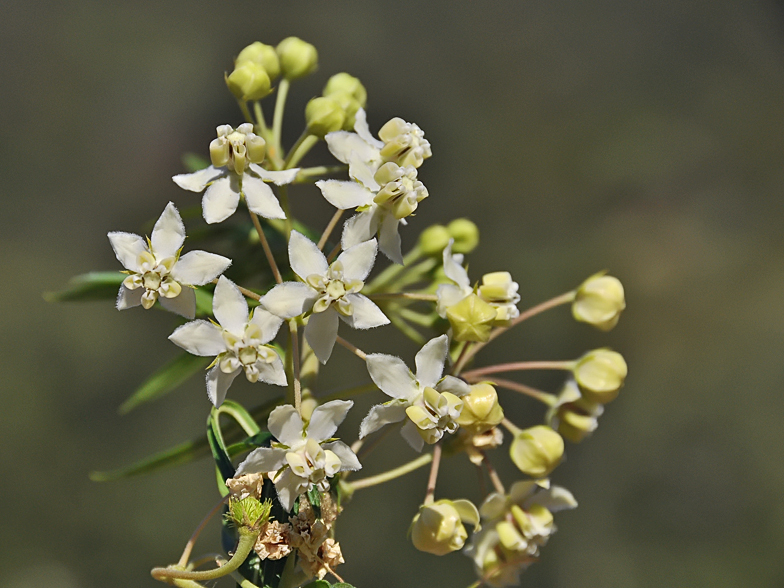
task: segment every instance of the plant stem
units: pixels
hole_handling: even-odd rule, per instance
[[[259,239],[272,272],[277,284],[282,283],[282,278],[270,247],[265,236],[258,217],[255,213],[249,211],[251,219],[258,235]]]
[[[255,117],[255,121],[256,125],[259,129],[259,134],[266,139],[268,138],[269,130],[266,124],[265,118],[263,114],[262,107],[260,101],[254,101],[253,105]]]
[[[324,250],[323,249],[330,235],[339,221],[342,216],[344,212],[342,209],[337,209],[321,236],[317,245],[320,250]]]
[[[403,257],[403,265],[394,264],[388,267],[372,280],[363,290],[366,294],[377,290],[394,280],[403,270],[407,268],[421,257],[421,251],[417,245]]]
[[[307,181],[312,177],[322,176],[347,171],[347,165],[339,165],[337,166],[320,166],[305,168],[301,168],[296,177],[294,183],[301,183]]]
[[[209,512],[202,520],[193,533],[185,547],[177,565],[183,567],[187,565],[189,561],[194,545],[200,534],[206,525],[211,519],[229,499],[228,494],[220,500]]]
[[[288,79],[284,78],[279,82],[278,91],[273,119],[273,142],[277,150],[278,154],[282,159],[283,152],[281,146],[281,133],[284,110],[290,83]]]
[[[392,299],[398,299],[419,300],[433,302],[437,302],[437,296],[433,294],[427,294],[412,292],[387,292],[389,293],[368,294],[368,298],[375,300]]]
[[[284,220],[285,234],[287,241],[290,239],[292,228],[292,223],[287,185],[283,185],[279,187],[280,199],[280,203],[287,218]]]
[[[294,406],[301,417],[301,406],[302,398],[300,376],[300,360],[299,349],[298,328],[296,319],[290,319],[289,324],[291,342],[294,388]]]
[[[491,481],[496,491],[500,494],[505,494],[505,490],[503,485],[496,471],[484,453],[482,453],[484,459],[484,463]]]
[[[361,359],[365,361],[367,357],[367,354],[355,346],[339,336],[336,338],[336,342],[356,355]]]
[[[294,168],[305,155],[315,146],[318,141],[318,137],[309,133],[308,134],[307,128],[298,139],[290,151],[289,154],[284,163],[284,169],[289,169]]]
[[[358,480],[345,484],[350,491],[370,487],[387,482],[411,472],[430,463],[433,459],[433,454],[428,453],[422,455],[408,463],[383,473]]]
[[[540,401],[548,406],[553,406],[557,400],[555,396],[537,389],[512,381],[503,379],[493,378],[492,382],[496,386],[524,394],[530,397]],[[482,380],[481,378],[466,377],[464,373],[463,377],[470,383],[476,383]]]
[[[328,263],[331,263],[337,256],[341,249],[341,243],[338,243],[328,255],[327,258]]]
[[[253,117],[252,117],[247,105],[247,102],[238,99],[238,104],[241,110],[246,122],[253,124],[254,122]]]
[[[427,505],[431,504],[434,500],[434,496],[441,458],[441,443],[439,442],[434,447],[432,464],[427,486],[426,495],[424,500],[424,504]]]
[[[528,362],[515,362],[490,366],[467,371],[463,373],[463,378],[474,378],[490,374],[514,371],[533,370],[563,370],[570,371],[574,369],[575,361],[530,361]]]
[[[261,297],[260,295],[252,291],[240,286],[235,284],[240,292],[247,297],[258,301]],[[215,284],[219,283],[217,278],[211,281],[211,283]]]

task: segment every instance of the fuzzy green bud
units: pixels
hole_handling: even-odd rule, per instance
[[[237,66],[226,78],[226,83],[228,88],[237,99],[244,102],[254,100],[259,100],[269,94],[271,90],[270,83],[270,79],[266,71],[259,65],[253,62],[246,61]]]
[[[333,100],[339,104],[343,110],[345,116],[342,130],[350,131],[353,130],[356,118],[356,114],[361,106],[359,102],[349,93],[342,91],[337,91],[330,94],[325,94],[325,97]]]
[[[310,100],[306,106],[305,115],[308,132],[322,139],[328,133],[340,130],[342,128],[345,117],[345,113],[338,102],[330,98],[322,97],[318,97]]]
[[[288,37],[282,41],[277,45],[276,50],[280,63],[280,69],[284,78],[291,80],[301,78],[311,73],[317,68],[318,62],[318,56],[316,48],[312,45],[296,37]]]
[[[262,502],[251,495],[241,499],[232,498],[229,502],[227,516],[239,527],[245,527],[250,529],[257,530],[269,520],[272,503],[269,499]]]
[[[504,417],[503,410],[498,401],[498,396],[494,387],[488,383],[480,383],[472,386],[470,393],[461,397],[464,405],[457,423],[470,433],[475,435],[483,433],[491,429],[502,421]]]
[[[355,99],[362,108],[366,107],[367,93],[365,88],[359,79],[345,72],[341,72],[333,75],[329,79],[323,90],[323,96],[329,96],[338,92],[346,92]]]
[[[579,359],[574,368],[574,376],[584,396],[590,400],[601,404],[605,404],[615,399],[623,385],[628,372],[627,364],[620,354],[608,349],[598,349],[589,352]]]
[[[247,62],[255,63],[263,68],[271,81],[277,78],[280,74],[280,65],[277,53],[274,47],[258,42],[254,42],[246,47],[240,52],[235,61],[235,67]]]
[[[540,478],[547,477],[562,460],[564,449],[564,442],[560,435],[551,428],[543,425],[538,425],[528,429],[519,431],[515,435],[510,448],[510,457],[517,467],[524,473],[533,477]]]
[[[455,253],[469,253],[475,249],[479,242],[479,231],[477,225],[468,219],[463,218],[454,220],[447,225],[447,229],[454,240],[452,251]]]
[[[620,314],[626,306],[623,286],[617,278],[599,273],[589,278],[577,289],[572,308],[573,315],[576,320],[590,324],[604,331],[610,330],[617,324]]]
[[[443,555],[461,549],[464,545],[468,535],[463,523],[465,522],[475,525],[479,524],[479,512],[471,502],[466,500],[458,500],[452,501],[444,499],[421,507],[419,513],[414,517],[410,530],[412,542],[418,550],[437,555]]]
[[[419,240],[419,247],[423,254],[429,256],[440,257],[448,244],[451,236],[447,228],[439,223],[426,228],[420,235]]]
[[[497,315],[496,309],[475,294],[470,294],[458,303],[448,308],[446,314],[453,330],[453,339],[457,341],[463,341],[486,342],[489,338],[490,333]]]

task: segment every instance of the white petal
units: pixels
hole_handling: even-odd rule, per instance
[[[416,379],[402,360],[394,356],[383,354],[369,354],[366,359],[367,368],[372,380],[379,388],[383,392],[392,398],[407,399],[417,391]]]
[[[308,426],[307,433],[308,437],[320,442],[324,441],[334,436],[340,423],[345,419],[347,413],[354,403],[348,400],[335,400],[323,404],[315,408],[313,412]]]
[[[219,407],[224,400],[229,387],[241,370],[239,369],[227,374],[222,371],[218,366],[214,366],[207,374],[206,381],[208,396],[214,406]]]
[[[245,327],[248,321],[248,306],[244,297],[235,284],[224,276],[221,276],[215,289],[213,299],[213,312],[215,317],[223,328],[239,336],[243,335]]]
[[[444,273],[448,278],[454,282],[460,287],[464,289],[470,286],[470,281],[467,272],[460,264],[462,260],[462,256],[453,256],[451,252],[454,239],[450,239],[449,243],[443,252],[443,265]]]
[[[383,426],[403,420],[406,416],[405,410],[409,405],[407,401],[400,399],[396,399],[386,403],[373,406],[361,423],[359,437],[361,439],[383,427]]]
[[[189,353],[199,356],[216,356],[226,350],[226,345],[221,334],[220,329],[210,322],[202,320],[196,320],[185,324],[177,328],[168,338],[171,341]]]
[[[131,290],[121,285],[116,302],[116,307],[119,311],[138,306],[141,304],[141,299],[144,292],[144,288],[138,288]]]
[[[348,165],[352,152],[355,152],[367,161],[369,161],[378,157],[378,149],[370,145],[355,133],[343,131],[339,131],[326,134],[325,140],[330,151],[335,158]]]
[[[372,192],[378,192],[381,186],[379,185],[374,176],[380,162],[378,159],[380,156],[376,150],[371,154],[361,154],[355,151],[350,154],[349,161],[349,176],[362,184],[366,188]]]
[[[195,318],[196,302],[195,291],[191,288],[183,287],[179,295],[173,298],[169,298],[159,295],[158,300],[163,308],[169,311],[189,319]]]
[[[355,115],[355,123],[354,128],[356,132],[365,142],[374,147],[381,149],[385,144],[371,135],[367,121],[366,111],[361,107]]]
[[[316,183],[325,199],[332,205],[339,209],[344,210],[370,204],[374,197],[373,193],[368,190],[363,186],[353,181],[323,180]]]
[[[442,318],[446,318],[446,310],[450,307],[458,303],[471,293],[471,289],[466,290],[452,284],[440,284],[436,290],[437,302],[436,308],[437,312]]]
[[[182,284],[195,285],[199,286],[209,283],[225,271],[231,264],[231,260],[223,256],[199,250],[195,250],[187,253],[178,259],[172,269],[171,274],[174,279]]]
[[[279,356],[274,361],[270,363],[259,361],[255,364],[259,372],[259,379],[264,382],[274,385],[283,386],[287,386],[287,380],[284,367]]]
[[[350,294],[345,297],[352,303],[353,312],[351,316],[340,316],[350,327],[357,329],[367,329],[389,324],[390,321],[377,305],[363,295],[359,294]]]
[[[266,170],[257,164],[250,164],[250,169],[265,181],[271,182],[279,186],[283,185],[290,184],[295,180],[300,168],[294,168],[278,171],[274,171]]]
[[[378,215],[377,217],[378,206],[374,204],[369,210],[361,212],[347,220],[344,227],[341,239],[342,248],[346,250],[353,246],[371,239],[375,236],[378,226]]]
[[[298,316],[311,309],[317,297],[316,291],[306,284],[299,282],[285,282],[277,285],[264,296],[260,301],[260,305],[271,313],[278,316],[286,319]]]
[[[422,386],[433,387],[441,378],[448,348],[448,336],[442,335],[427,342],[417,354],[415,360],[417,369],[416,376]]]
[[[537,504],[546,508],[552,512],[556,512],[562,510],[576,508],[577,502],[571,493],[567,489],[557,486],[552,486],[550,489],[538,492],[532,496],[525,502],[524,506],[529,506],[532,504]]]
[[[108,236],[110,243],[119,262],[127,269],[133,271],[138,271],[139,267],[138,262],[138,258],[141,253],[147,250],[147,244],[143,238],[134,234],[122,232],[109,232]]]
[[[435,389],[440,392],[449,392],[459,397],[469,394],[471,390],[471,386],[461,379],[453,376],[447,375],[438,384]]]
[[[252,473],[264,473],[278,470],[285,463],[285,450],[276,448],[261,447],[250,452],[237,468],[235,476]]]
[[[256,325],[260,328],[262,333],[261,342],[266,343],[273,339],[278,332],[283,321],[283,319],[261,307],[256,307],[253,312],[253,315],[249,322]]]
[[[304,424],[295,407],[289,404],[276,407],[270,414],[268,421],[268,431],[281,443],[291,447],[298,445],[304,438],[303,432]]]
[[[240,195],[239,188],[235,173],[228,177],[223,177],[217,180],[209,186],[205,192],[202,200],[203,214],[205,221],[210,224],[221,222],[230,216],[235,212],[239,202]]]
[[[340,471],[355,471],[361,469],[362,466],[354,452],[346,444],[341,441],[337,441],[323,445],[323,449],[331,451],[337,455],[341,462],[341,466]]]
[[[185,228],[180,215],[173,203],[169,202],[161,215],[155,224],[152,232],[151,241],[153,250],[158,260],[174,256],[181,247],[185,239]]]
[[[242,184],[242,191],[245,197],[248,209],[258,215],[270,219],[286,219],[285,214],[271,188],[263,181],[246,173],[243,175]]]
[[[380,223],[379,232],[379,248],[391,261],[403,266],[403,261],[401,245],[401,238],[398,231],[401,221],[395,218],[394,214],[386,213]]]
[[[303,480],[292,473],[290,469],[288,469],[275,479],[275,487],[278,495],[278,499],[284,510],[289,511],[293,508],[295,500],[299,497],[301,484]]]
[[[211,182],[226,173],[226,169],[210,166],[206,168],[189,174],[181,174],[173,176],[173,181],[180,187],[187,190],[195,192],[202,192],[207,186]]]
[[[408,419],[401,429],[401,435],[416,452],[421,452],[425,442],[418,432],[418,429],[415,424]]]
[[[350,280],[359,280],[364,281],[372,269],[375,260],[377,249],[377,243],[375,239],[372,239],[353,246],[342,252],[337,259],[342,263],[345,277]]]
[[[297,231],[292,231],[289,243],[289,252],[290,264],[293,270],[298,276],[304,280],[309,276],[315,274],[322,276],[326,274],[329,267],[325,256],[312,241]]]
[[[326,363],[332,352],[337,336],[339,320],[338,319],[338,314],[334,309],[330,308],[323,312],[312,314],[309,318],[304,333],[307,341],[322,364]]]

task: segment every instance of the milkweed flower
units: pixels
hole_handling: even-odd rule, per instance
[[[408,419],[401,429],[401,434],[416,451],[421,451],[425,442],[432,444],[440,440],[445,432],[454,433],[458,427],[457,421],[463,408],[461,397],[470,392],[470,386],[459,378],[442,375],[448,349],[448,340],[445,334],[426,343],[415,357],[416,374],[412,373],[400,358],[384,354],[371,354],[367,356],[366,363],[371,378],[381,391],[390,396],[393,400],[372,407],[369,413],[361,423],[360,439],[389,424]]]
[[[192,251],[180,257],[180,252],[186,236],[183,222],[175,206],[170,201],[154,226],[151,237],[148,241],[136,234],[120,232],[109,232],[108,237],[118,260],[126,269],[128,276],[123,282],[117,298],[117,309],[122,310],[140,305],[149,310],[158,299],[165,309],[188,318],[194,318],[196,306],[195,293],[192,286],[200,286],[212,281],[229,267],[231,260],[219,255],[202,251]]]
[[[329,490],[329,479],[339,472],[359,470],[362,466],[354,453],[345,443],[331,439],[352,405],[353,401],[335,400],[319,406],[314,410],[310,420],[305,424],[293,405],[279,406],[271,412],[268,422],[268,431],[279,441],[268,448],[263,447],[253,450],[237,468],[236,476],[263,472],[273,481],[281,504],[285,510],[290,511],[299,495],[315,488],[322,492]]]
[[[213,300],[213,311],[218,323],[201,320],[192,321],[176,329],[169,337],[171,341],[191,354],[202,356],[215,356],[212,369],[207,373],[206,382],[209,399],[216,407],[221,405],[231,384],[240,372],[244,372],[249,382],[261,381],[285,387],[287,382],[283,364],[274,348],[266,344],[274,338],[283,320],[261,308],[257,308],[249,315],[248,305],[243,295],[231,281],[221,275],[215,290]]]
[[[244,123],[235,129],[228,125],[217,126],[218,137],[210,143],[211,166],[193,173],[176,175],[172,178],[177,185],[184,189],[195,192],[204,192],[202,203],[204,220],[210,224],[222,222],[236,211],[241,196],[244,197],[250,211],[267,219],[284,219],[285,215],[272,190],[265,182],[272,182],[279,186],[293,182],[298,172],[298,168],[280,171],[267,171],[259,165],[264,159],[267,146],[263,138],[254,134],[252,124]]]
[[[463,548],[468,535],[463,523],[468,523],[476,527],[479,525],[480,515],[478,510],[472,502],[464,499],[452,500],[442,499],[427,505],[423,505],[413,519],[410,529],[411,541],[418,550],[436,555],[443,555]]]
[[[464,256],[461,254],[453,254],[452,251],[454,240],[450,239],[448,244],[444,249],[442,254],[444,275],[453,283],[439,285],[436,292],[437,299],[436,312],[443,318],[447,318],[447,309],[457,304],[473,292],[467,272],[463,265]]]
[[[311,240],[296,231],[292,231],[289,243],[289,256],[292,270],[304,282],[286,282],[277,285],[260,300],[260,305],[277,316],[287,319],[309,313],[304,335],[321,363],[327,363],[337,338],[339,318],[354,328],[367,329],[387,324],[389,320],[372,301],[360,293],[375,261],[377,246],[375,239],[361,243],[342,252],[330,266],[325,256]]]

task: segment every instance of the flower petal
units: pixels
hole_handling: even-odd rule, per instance
[[[268,311],[261,307],[256,307],[251,315],[253,315],[249,322],[259,327],[262,333],[261,342],[266,343],[273,339],[278,332],[283,321],[282,318]]]
[[[361,423],[359,437],[361,439],[383,427],[388,424],[399,422],[406,417],[405,410],[409,404],[406,400],[400,399],[396,399],[386,403],[373,406]]]
[[[290,469],[286,469],[282,474],[275,478],[274,482],[279,501],[284,510],[291,511],[295,501],[299,496],[303,479],[293,474]]]
[[[361,469],[362,466],[354,452],[343,441],[335,441],[335,442],[324,444],[323,449],[331,451],[337,455],[341,462],[341,466],[340,471],[355,471]]]
[[[314,274],[324,276],[327,272],[329,267],[325,256],[312,241],[297,231],[292,231],[289,243],[289,252],[290,264],[293,270],[298,276],[304,280],[309,276]]]
[[[367,329],[389,324],[390,321],[377,305],[365,296],[360,294],[350,294],[345,297],[351,302],[353,312],[351,316],[340,316],[350,327],[357,329]]]
[[[300,168],[294,168],[278,171],[274,171],[266,170],[257,164],[252,164],[248,167],[264,181],[271,182],[279,186],[283,185],[290,184],[295,180]]]
[[[172,179],[178,186],[184,189],[195,192],[201,192],[206,188],[208,184],[227,172],[224,168],[208,167],[193,173],[175,175]]]
[[[380,162],[378,151],[371,154],[361,154],[355,151],[350,154],[349,161],[349,176],[362,184],[366,188],[372,192],[378,192],[381,187],[375,179],[375,173]]]
[[[151,237],[152,248],[158,260],[175,256],[178,251],[184,242],[186,234],[184,225],[180,215],[173,203],[169,202],[154,226]]]
[[[452,255],[452,247],[454,240],[450,239],[449,243],[443,251],[443,269],[446,276],[460,287],[464,289],[470,287],[470,281],[465,268],[461,265],[462,261],[462,255]]]
[[[250,452],[237,468],[235,476],[254,473],[264,473],[278,470],[285,462],[285,450],[276,448],[261,447]]]
[[[246,325],[248,321],[248,306],[244,297],[235,284],[224,276],[221,276],[215,289],[213,299],[213,312],[217,320],[223,328],[238,336],[242,336]]]
[[[195,320],[187,323],[177,328],[168,338],[171,341],[189,353],[199,356],[216,356],[226,350],[226,345],[221,334],[220,329],[210,322],[203,320]]]
[[[327,201],[338,209],[344,210],[368,205],[372,202],[374,197],[373,193],[360,184],[353,181],[324,180],[316,182],[316,186],[321,190],[322,194]]]
[[[260,305],[269,312],[285,319],[296,317],[311,309],[317,297],[315,290],[306,284],[299,282],[285,282],[276,286],[260,299]]]
[[[447,375],[438,383],[435,389],[440,392],[449,392],[459,397],[469,394],[471,390],[471,386],[462,379],[452,376]]]
[[[139,267],[138,258],[141,253],[147,251],[147,245],[144,239],[138,235],[122,232],[109,232],[108,237],[116,257],[121,264],[127,269],[133,271],[138,271]]]
[[[354,128],[357,134],[368,144],[380,150],[385,144],[371,135],[367,121],[366,111],[361,107],[355,115],[355,123]]]
[[[227,391],[229,387],[241,370],[238,369],[230,373],[224,373],[218,366],[214,366],[207,374],[206,381],[208,396],[215,407],[219,407],[225,399]]]
[[[286,219],[285,214],[271,188],[263,181],[246,173],[242,177],[242,193],[244,194],[248,208],[252,212],[267,219]]]
[[[141,299],[144,292],[144,288],[138,288],[131,290],[121,285],[116,302],[116,307],[119,311],[138,306],[141,304]]]
[[[378,213],[379,207],[373,203],[370,209],[359,213],[347,220],[344,226],[341,239],[342,249],[347,250],[356,245],[369,240],[375,236],[378,226]]]
[[[287,380],[284,367],[281,359],[278,357],[270,363],[261,361],[257,361],[255,365],[259,372],[259,379],[264,382],[274,385],[283,386],[287,386]]]
[[[411,420],[407,420],[400,431],[401,435],[416,452],[421,452],[424,444],[424,440],[420,435],[416,426]]]
[[[338,319],[338,314],[334,309],[330,308],[323,312],[312,314],[309,318],[304,333],[308,343],[321,363],[325,364],[331,355],[337,336],[339,320]]]
[[[235,173],[228,177],[223,177],[217,180],[210,185],[205,192],[202,200],[203,216],[206,222],[210,224],[221,222],[230,216],[235,212],[239,202],[240,192]]]
[[[191,288],[183,287],[179,295],[173,298],[168,298],[164,296],[159,296],[158,299],[162,307],[168,311],[192,320],[195,316],[196,306],[196,302],[195,291]]]
[[[532,504],[537,504],[546,508],[552,512],[556,512],[562,510],[576,508],[577,502],[571,493],[565,488],[558,486],[552,486],[549,490],[545,490],[538,492],[532,496],[524,503],[524,507],[528,507]]]
[[[471,293],[470,287],[466,290],[452,284],[440,284],[436,290],[437,302],[436,308],[437,312],[442,318],[446,318],[446,312],[448,308],[458,303]]]
[[[366,359],[367,368],[372,380],[379,388],[383,392],[392,398],[407,399],[418,390],[416,379],[403,361],[397,357],[385,354],[369,354]]]
[[[379,229],[379,247],[382,253],[395,263],[403,266],[403,260],[401,246],[401,238],[398,231],[401,221],[395,218],[394,214],[386,213],[381,221]]]
[[[343,422],[349,409],[354,405],[353,401],[347,400],[335,400],[323,404],[315,408],[313,412],[308,426],[307,433],[308,437],[320,442],[324,441],[332,437],[337,430],[339,424]]]
[[[302,442],[305,437],[303,433],[304,424],[294,405],[287,404],[276,407],[270,414],[268,421],[268,430],[279,442],[292,448]]]
[[[369,240],[355,245],[342,252],[337,259],[342,263],[345,278],[352,280],[359,280],[364,281],[372,269],[376,257],[377,247],[377,243],[374,238]]]
[[[338,131],[336,132],[328,133],[325,138],[328,148],[334,157],[343,163],[348,164],[352,153],[357,153],[359,157],[367,161],[379,158],[379,149],[372,146],[362,139],[358,134],[344,131]]]
[[[448,336],[442,335],[425,344],[415,357],[415,361],[417,368],[416,376],[422,387],[434,387],[441,378],[448,348]]]
[[[199,250],[195,250],[187,253],[178,259],[172,269],[171,274],[174,279],[182,284],[202,286],[209,283],[225,271],[232,263],[230,259],[223,256]]]

